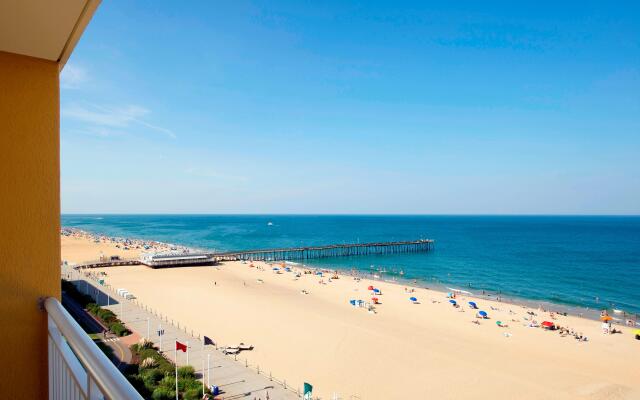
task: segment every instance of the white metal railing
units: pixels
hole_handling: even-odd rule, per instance
[[[143,400],[140,395],[62,306],[58,300],[50,297],[45,300],[44,306],[48,314],[48,340],[49,400],[68,400],[136,399]]]

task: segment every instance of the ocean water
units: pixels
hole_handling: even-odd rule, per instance
[[[568,216],[324,216],[274,215],[268,216],[246,215],[62,215],[62,225],[111,236],[150,239],[211,250],[232,250],[317,245],[322,244],[406,240],[428,238],[436,241],[434,250],[427,253],[333,258],[307,261],[308,265],[368,272],[383,269],[387,271],[383,276],[388,279],[416,279],[420,286],[451,286],[479,293],[500,293],[502,297],[589,308],[617,308],[633,313],[640,313],[640,217]]]

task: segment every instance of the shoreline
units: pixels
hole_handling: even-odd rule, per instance
[[[628,326],[628,321],[633,321],[634,326],[640,326],[640,313],[624,313],[621,318],[611,307],[605,307],[596,309],[585,306],[561,303],[545,300],[525,298],[490,290],[482,290],[483,293],[479,293],[470,288],[452,288],[450,284],[441,281],[430,284],[425,278],[419,278],[411,279],[402,277],[390,279],[376,278],[374,273],[379,271],[373,270],[369,272],[362,270],[337,267],[333,269],[315,265],[312,261],[304,263],[300,262],[286,261],[286,263],[311,271],[320,270],[350,277],[356,276],[362,278],[419,289],[431,290],[445,294],[451,291],[467,292],[467,296],[479,300],[487,300],[510,305],[516,307],[523,307],[535,309],[544,312],[551,310],[555,313],[573,316],[599,322],[601,310],[606,310],[615,316],[612,323],[623,326]],[[120,244],[129,242],[140,246],[151,245],[150,251],[169,251],[174,250],[196,252],[209,250],[195,247],[137,238],[117,237],[99,234],[73,227],[62,227],[61,232],[66,232],[71,235],[78,235],[94,240],[107,241]],[[270,265],[282,263],[279,261],[264,262]],[[348,256],[343,258],[347,260],[353,257]]]

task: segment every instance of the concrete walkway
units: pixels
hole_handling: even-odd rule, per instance
[[[72,268],[63,266],[62,277],[75,283],[79,290],[92,296],[98,304],[113,311],[125,324],[130,329],[143,337],[147,337],[147,330],[155,346],[161,349],[165,357],[175,362],[175,341],[189,343],[188,362],[186,353],[178,351],[177,366],[190,365],[195,369],[196,373],[206,384],[218,386],[221,392],[217,399],[266,399],[268,394],[269,399],[299,399],[298,387],[292,386],[285,381],[279,381],[260,371],[247,367],[244,362],[234,360],[233,356],[227,356],[213,346],[203,346],[202,338],[174,322],[176,326],[150,311],[135,300],[126,300],[117,294],[114,289],[107,286],[98,285],[92,278],[85,277],[84,272],[73,270]],[[160,329],[164,329],[164,334],[161,338],[156,332]],[[215,340],[212,334],[208,336]]]
[[[85,310],[74,300],[71,297],[62,295],[62,305],[91,333],[95,333],[100,334],[98,339],[93,339],[101,342],[112,349],[111,359],[115,366],[122,372],[124,371],[131,362],[132,358],[132,354],[126,342],[126,339],[118,337],[112,334],[107,334],[104,338],[102,334],[105,330],[105,327]]]

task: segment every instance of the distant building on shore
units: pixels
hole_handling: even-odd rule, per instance
[[[214,265],[216,261],[213,255],[206,253],[196,253],[187,252],[183,253],[143,253],[140,257],[140,262],[143,264],[153,268],[160,268],[184,266],[207,265]]]

